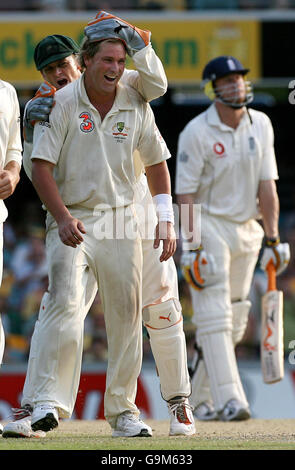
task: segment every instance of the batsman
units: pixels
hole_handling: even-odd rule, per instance
[[[201,204],[201,246],[191,244],[189,229],[184,235],[185,242],[181,260],[184,275],[189,283],[196,327],[196,350],[193,366],[191,404],[197,419],[231,421],[248,419],[251,414],[239,374],[234,348],[242,339],[246,329],[251,305],[248,296],[254,271],[264,237],[261,267],[265,270],[272,259],[278,276],[287,266],[290,256],[289,244],[280,242],[278,223],[279,217],[279,203],[275,180],[278,176],[274,147],[274,135],[272,125],[267,114],[247,107],[253,99],[252,87],[246,76],[250,69],[245,69],[237,58],[229,56],[220,56],[210,61],[203,70],[204,91],[212,101],[211,106],[189,122],[179,136],[176,177],[176,192],[179,204],[189,204],[191,218],[194,213],[194,204]]]

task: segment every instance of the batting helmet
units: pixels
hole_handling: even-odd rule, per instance
[[[249,81],[245,81],[246,91],[245,101],[241,102],[237,102],[233,99],[232,101],[224,100],[218,92],[218,90],[215,85],[215,80],[226,76],[234,73],[236,74],[240,74],[244,76],[251,70],[243,67],[239,60],[232,56],[220,56],[215,58],[208,62],[203,71],[202,77],[205,94],[212,100],[217,100],[223,102],[223,103],[233,107],[241,107],[249,103],[253,100],[253,95],[251,83]]]

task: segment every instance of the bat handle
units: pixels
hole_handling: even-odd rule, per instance
[[[266,267],[266,269],[268,277],[268,286],[267,290],[269,291],[273,291],[276,290],[276,270],[274,265],[273,260],[270,260]]]

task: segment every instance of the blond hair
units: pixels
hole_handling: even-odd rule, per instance
[[[82,68],[86,68],[84,57],[86,56],[90,58],[94,57],[96,53],[100,50],[102,42],[103,43],[114,43],[112,44],[118,43],[122,44],[126,51],[126,48],[122,40],[116,38],[112,38],[104,39],[100,41],[92,42],[87,38],[84,38],[81,45],[80,51],[78,57],[79,63]]]

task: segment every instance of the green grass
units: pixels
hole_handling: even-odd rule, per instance
[[[86,421],[80,420],[62,420],[58,428],[48,433],[45,438],[17,439],[0,437],[0,451],[68,451],[141,451],[187,451],[238,450],[295,450],[295,419],[269,420],[251,419],[247,421],[231,423],[215,422],[196,422],[196,434],[192,436],[168,436],[169,428],[169,421],[163,421],[151,420],[147,423],[153,428],[153,437],[147,438],[112,438],[110,426],[103,420]]]
[[[197,437],[175,437],[139,438],[125,438],[115,439],[108,436],[98,438],[92,435],[86,436],[80,436],[69,434],[62,435],[62,436],[52,433],[52,435],[42,439],[0,439],[0,451],[5,450],[108,450],[122,450],[126,451],[133,450],[295,450],[295,442],[257,440],[251,439],[205,439]]]

